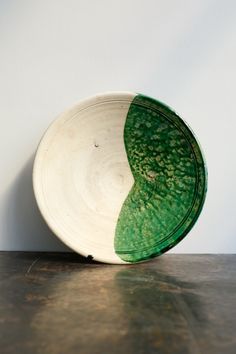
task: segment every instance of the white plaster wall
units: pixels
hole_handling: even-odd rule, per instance
[[[113,90],[124,90],[140,92],[157,98],[171,106],[186,120],[198,136],[205,153],[209,171],[209,188],[205,207],[197,224],[191,232],[172,252],[232,253],[236,251],[236,137],[235,97],[236,87],[236,1],[216,0],[118,0],[0,0],[0,116],[1,128],[0,151],[0,250],[62,250],[66,249],[46,227],[37,210],[32,192],[31,175],[33,156],[41,135],[56,115],[80,99],[98,92]]]

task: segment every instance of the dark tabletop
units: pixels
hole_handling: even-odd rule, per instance
[[[11,353],[33,354],[38,353],[52,354],[57,353],[107,354],[172,353],[215,353],[236,353],[236,255],[164,255],[147,263],[117,266],[94,263],[72,253],[48,253],[0,252],[0,354]]]

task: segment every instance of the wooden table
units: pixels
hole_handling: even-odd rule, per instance
[[[236,255],[164,255],[150,262],[140,264],[115,266],[94,263],[72,253],[52,253],[0,252],[0,354],[14,353],[31,354],[37,353],[50,354],[58,353],[69,354],[75,353],[90,354],[110,354],[189,353],[218,354],[236,353]]]

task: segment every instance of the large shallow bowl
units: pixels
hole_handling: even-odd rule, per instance
[[[139,262],[157,256],[175,246],[190,230],[198,218],[204,202],[206,191],[206,166],[198,143],[192,132],[183,120],[167,106],[157,100],[131,92],[112,92],[98,95],[82,101],[58,117],[48,128],[39,145],[35,159],[33,173],[33,183],[35,195],[40,211],[51,230],[69,247],[81,254],[102,262],[113,263]]]

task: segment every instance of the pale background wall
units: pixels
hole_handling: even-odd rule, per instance
[[[236,188],[235,96],[236,88],[236,1],[198,0],[135,0],[0,0],[0,110],[1,128],[0,151],[0,250],[62,250],[66,249],[46,227],[37,210],[32,192],[31,175],[33,155],[41,135],[55,116],[81,98],[100,92],[111,90],[129,90],[143,93],[157,98],[171,106],[185,118],[197,135],[205,152],[209,171],[209,190],[204,210],[197,224],[188,236],[175,248],[172,252],[236,252]]]

